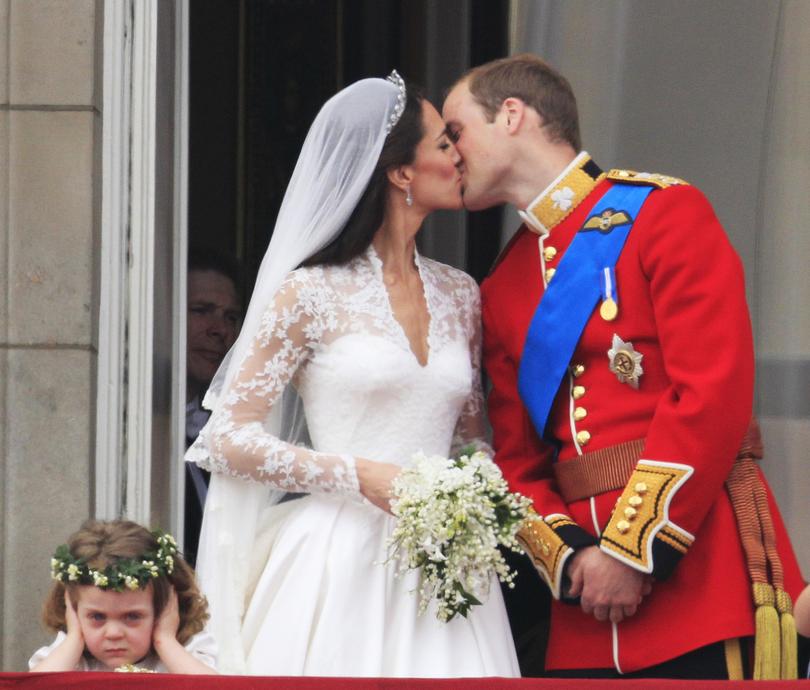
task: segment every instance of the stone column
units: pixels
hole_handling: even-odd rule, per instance
[[[32,650],[51,639],[38,622],[41,605],[49,586],[48,562],[53,549],[91,513],[93,490],[93,442],[95,411],[95,369],[97,357],[97,259],[100,122],[99,102],[102,0],[0,0],[0,382],[0,470],[3,543],[0,634],[3,671],[22,671]]]

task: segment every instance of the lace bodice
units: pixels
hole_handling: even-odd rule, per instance
[[[427,363],[422,367],[412,351],[406,334],[393,314],[382,276],[382,264],[373,247],[346,265],[300,268],[290,273],[263,315],[261,325],[232,384],[219,407],[186,456],[209,470],[265,483],[284,491],[359,494],[354,457],[405,465],[416,451],[446,455],[471,444],[489,449],[484,442],[483,403],[480,378],[480,304],[477,284],[464,272],[428,259],[416,257],[430,316]],[[287,443],[265,428],[287,385],[295,386],[303,402],[312,448]]]

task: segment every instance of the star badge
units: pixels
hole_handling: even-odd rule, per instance
[[[617,377],[620,383],[627,383],[637,390],[639,384],[639,378],[643,373],[643,369],[641,363],[643,355],[635,350],[632,342],[624,342],[617,334],[613,334],[612,348],[607,351],[609,359],[609,368]]]

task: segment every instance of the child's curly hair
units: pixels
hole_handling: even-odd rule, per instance
[[[143,554],[157,551],[158,545],[154,535],[137,523],[121,520],[105,521],[87,520],[68,540],[68,547],[74,558],[83,558],[89,567],[101,571],[118,560],[137,558]],[[155,620],[159,617],[168,601],[172,585],[177,592],[180,622],[177,634],[178,641],[183,645],[195,634],[201,631],[209,617],[207,602],[197,586],[192,568],[179,555],[174,557],[174,567],[171,575],[155,577],[152,581],[153,601]],[[42,618],[45,626],[54,631],[66,631],[64,592],[66,588],[75,607],[78,597],[77,584],[64,584],[56,580],[44,604]]]

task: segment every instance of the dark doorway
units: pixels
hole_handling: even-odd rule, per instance
[[[243,270],[245,300],[249,295],[302,141],[320,105],[344,85],[367,76],[386,76],[394,67],[410,80],[425,86],[428,97],[440,106],[444,91],[466,67],[507,54],[508,1],[502,0],[288,0],[208,0],[191,4],[189,192],[189,243],[216,248],[237,258]],[[425,231],[440,236],[432,243],[422,238],[424,252],[465,269],[481,281],[499,250],[500,208],[459,220],[439,215]]]

